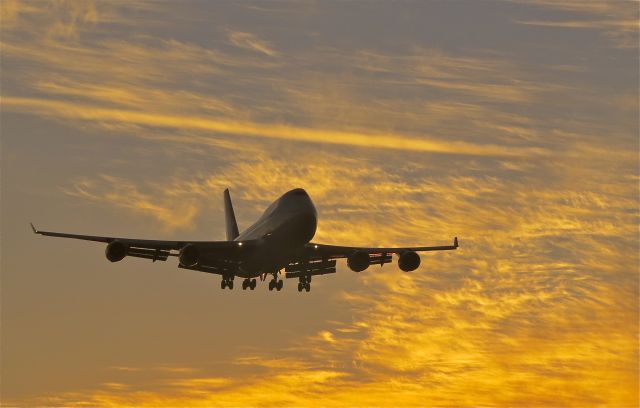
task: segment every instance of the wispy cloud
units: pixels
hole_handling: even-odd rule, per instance
[[[194,197],[172,197],[168,195],[161,199],[142,192],[130,181],[103,174],[99,179],[94,180],[82,179],[74,183],[72,187],[67,188],[63,191],[70,196],[112,207],[125,209],[137,214],[150,216],[160,225],[167,230],[173,230],[177,228],[193,228],[194,220],[199,208]]]
[[[84,137],[119,137],[118,165],[90,169],[81,177],[58,181],[70,207],[84,201],[99,213],[109,208],[132,223],[152,221],[167,232],[190,229],[221,215],[220,192],[230,186],[241,227],[247,227],[277,195],[294,187],[306,187],[318,207],[320,218],[316,241],[349,245],[402,245],[446,243],[459,234],[462,247],[455,253],[425,254],[421,268],[408,275],[391,264],[355,275],[340,264],[338,277],[313,279],[314,291],[341,313],[324,310],[305,334],[294,326],[272,347],[242,335],[235,350],[206,351],[191,364],[178,354],[149,355],[155,361],[111,362],[95,384],[51,392],[35,389],[15,405],[278,406],[412,405],[457,406],[635,406],[638,400],[638,253],[637,96],[615,84],[597,82],[598,66],[555,57],[534,63],[506,50],[466,49],[419,42],[392,49],[370,42],[342,48],[320,27],[297,32],[310,40],[307,47],[294,48],[265,28],[232,24],[233,31],[204,27],[206,38],[183,36],[185,28],[164,34],[135,19],[129,2],[55,6],[55,18],[49,18],[47,4],[3,2],[3,115],[18,113],[83,129]],[[571,14],[563,20],[520,19],[523,23],[599,29],[606,33],[631,33],[628,15],[602,2],[535,2]],[[145,153],[163,151],[162,178],[140,173],[135,148]],[[287,21],[292,15],[272,5],[245,8]],[[160,3],[144,3],[145,11],[177,24]],[[309,2],[303,14],[322,19],[332,8]]]
[[[617,1],[613,2],[598,0],[585,2],[566,0],[557,1],[543,0],[517,0],[517,2],[551,9],[560,10],[573,13],[574,19],[540,20],[517,20],[517,23],[534,26],[559,28],[599,30],[618,47],[638,50],[638,34],[640,30],[639,9],[637,1]]]
[[[254,35],[250,33],[237,31],[231,31],[228,35],[229,41],[234,45],[238,47],[246,49],[252,51],[264,54],[271,57],[277,56],[278,54],[272,46],[268,42],[259,39]]]
[[[7,109],[38,111],[45,115],[50,114],[54,117],[63,117],[88,121],[115,121],[125,123],[174,128],[204,130],[217,133],[289,140],[300,142],[332,144],[372,148],[382,148],[386,149],[484,156],[521,156],[546,154],[543,148],[531,147],[511,147],[489,144],[485,145],[456,141],[447,141],[390,134],[367,133],[297,127],[283,124],[265,124],[246,122],[234,122],[194,116],[175,116],[95,107],[45,99],[4,97],[2,103]]]
[[[212,176],[180,183],[187,196],[207,197],[230,184],[238,199],[266,203],[276,191],[282,191],[294,185],[306,186],[323,211],[318,240],[340,243],[406,243],[428,233],[432,240],[449,237],[452,231],[464,231],[460,253],[425,255],[422,269],[409,275],[390,268],[382,273],[374,268],[359,275],[363,286],[342,292],[339,299],[353,311],[350,320],[330,323],[313,336],[292,343],[276,354],[288,356],[281,360],[267,353],[238,358],[232,363],[268,371],[241,379],[187,374],[171,382],[171,392],[120,390],[105,387],[86,400],[69,394],[60,401],[79,403],[135,401],[139,405],[173,405],[180,401],[189,405],[245,405],[258,398],[266,405],[306,404],[312,399],[324,405],[343,405],[355,400],[379,405],[391,387],[400,395],[392,404],[412,404],[424,397],[438,405],[454,404],[545,405],[552,401],[567,406],[632,401],[638,390],[634,378],[637,350],[631,327],[624,325],[637,315],[637,301],[627,302],[637,290],[637,280],[624,269],[639,260],[634,250],[635,217],[631,211],[636,201],[623,182],[601,189],[597,181],[578,187],[559,181],[531,189],[520,183],[503,178],[460,176],[442,178],[437,169],[427,165],[434,174],[407,184],[378,165],[347,160],[337,165],[307,156],[301,157],[310,167],[291,171],[287,162],[261,159],[236,163]],[[335,217],[342,207],[351,207],[350,218],[342,219]],[[264,175],[248,180],[233,177],[245,173]],[[482,394],[464,394],[467,389],[483,389]],[[595,324],[591,316],[607,317]],[[614,198],[606,192],[620,188]],[[604,320],[618,323],[605,328]],[[596,397],[590,389],[603,389]],[[304,393],[295,392],[305,383]]]

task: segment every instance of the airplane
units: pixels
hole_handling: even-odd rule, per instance
[[[453,245],[441,246],[397,247],[364,247],[328,245],[311,242],[317,227],[317,211],[310,197],[304,189],[296,188],[284,194],[270,205],[252,226],[239,233],[229,189],[223,193],[227,241],[167,241],[83,235],[37,230],[31,223],[32,232],[45,236],[60,237],[107,243],[105,254],[107,259],[112,262],[122,261],[126,256],[148,259],[154,261],[166,261],[170,256],[177,257],[179,268],[221,275],[221,289],[233,289],[235,277],[243,278],[242,289],[255,290],[257,277],[263,282],[269,274],[273,276],[269,283],[269,291],[282,291],[284,281],[278,277],[284,269],[285,278],[298,279],[298,292],[309,292],[312,277],[336,272],[336,260],[346,258],[347,265],[352,271],[362,272],[372,265],[392,263],[392,254],[397,255],[399,268],[406,272],[414,271],[420,264],[420,257],[416,252],[429,251],[454,250],[458,249],[458,238],[454,238]]]

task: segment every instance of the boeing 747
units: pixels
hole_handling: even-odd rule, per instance
[[[269,283],[269,290],[283,290],[283,281],[279,276],[284,271],[285,278],[298,278],[298,292],[309,292],[312,276],[336,273],[336,260],[346,258],[348,267],[354,272],[362,272],[372,265],[392,263],[392,255],[396,254],[399,268],[406,272],[414,271],[420,264],[420,257],[417,252],[428,251],[454,250],[458,248],[458,239],[454,238],[453,245],[404,247],[364,247],[327,245],[311,242],[317,227],[317,211],[310,197],[304,189],[298,188],[287,192],[269,206],[258,220],[243,232],[239,232],[228,188],[224,193],[224,201],[227,241],[166,241],[82,235],[38,230],[31,224],[34,233],[47,236],[78,239],[106,243],[106,258],[112,262],[122,261],[126,256],[149,259],[153,261],[166,261],[170,256],[177,257],[179,268],[221,275],[221,288],[233,289],[235,276],[243,279],[242,288],[254,290],[258,279],[264,280],[269,275],[273,276]]]

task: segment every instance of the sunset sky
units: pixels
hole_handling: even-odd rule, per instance
[[[593,0],[377,1],[27,1],[1,1],[1,281],[1,403],[7,406],[121,405],[176,406],[590,406],[631,407],[638,406],[639,248],[638,2]],[[460,250],[424,253],[420,269],[406,274],[395,263],[354,274],[341,262],[335,275],[314,278],[311,293],[297,293],[295,280],[286,280],[283,292],[269,292],[263,282],[254,291],[220,290],[219,276],[177,269],[176,258],[156,263],[131,257],[113,265],[104,258],[104,244],[34,236],[28,222],[44,230],[150,239],[224,240],[222,191],[229,187],[241,230],[249,226],[273,200],[294,187],[306,188],[320,213],[316,242],[343,245],[447,245],[458,235]]]

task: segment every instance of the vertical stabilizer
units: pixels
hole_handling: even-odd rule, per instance
[[[225,214],[226,230],[226,234],[227,240],[231,241],[238,237],[239,233],[237,224],[231,200],[230,194],[228,189],[225,189],[224,194],[224,204]]]

